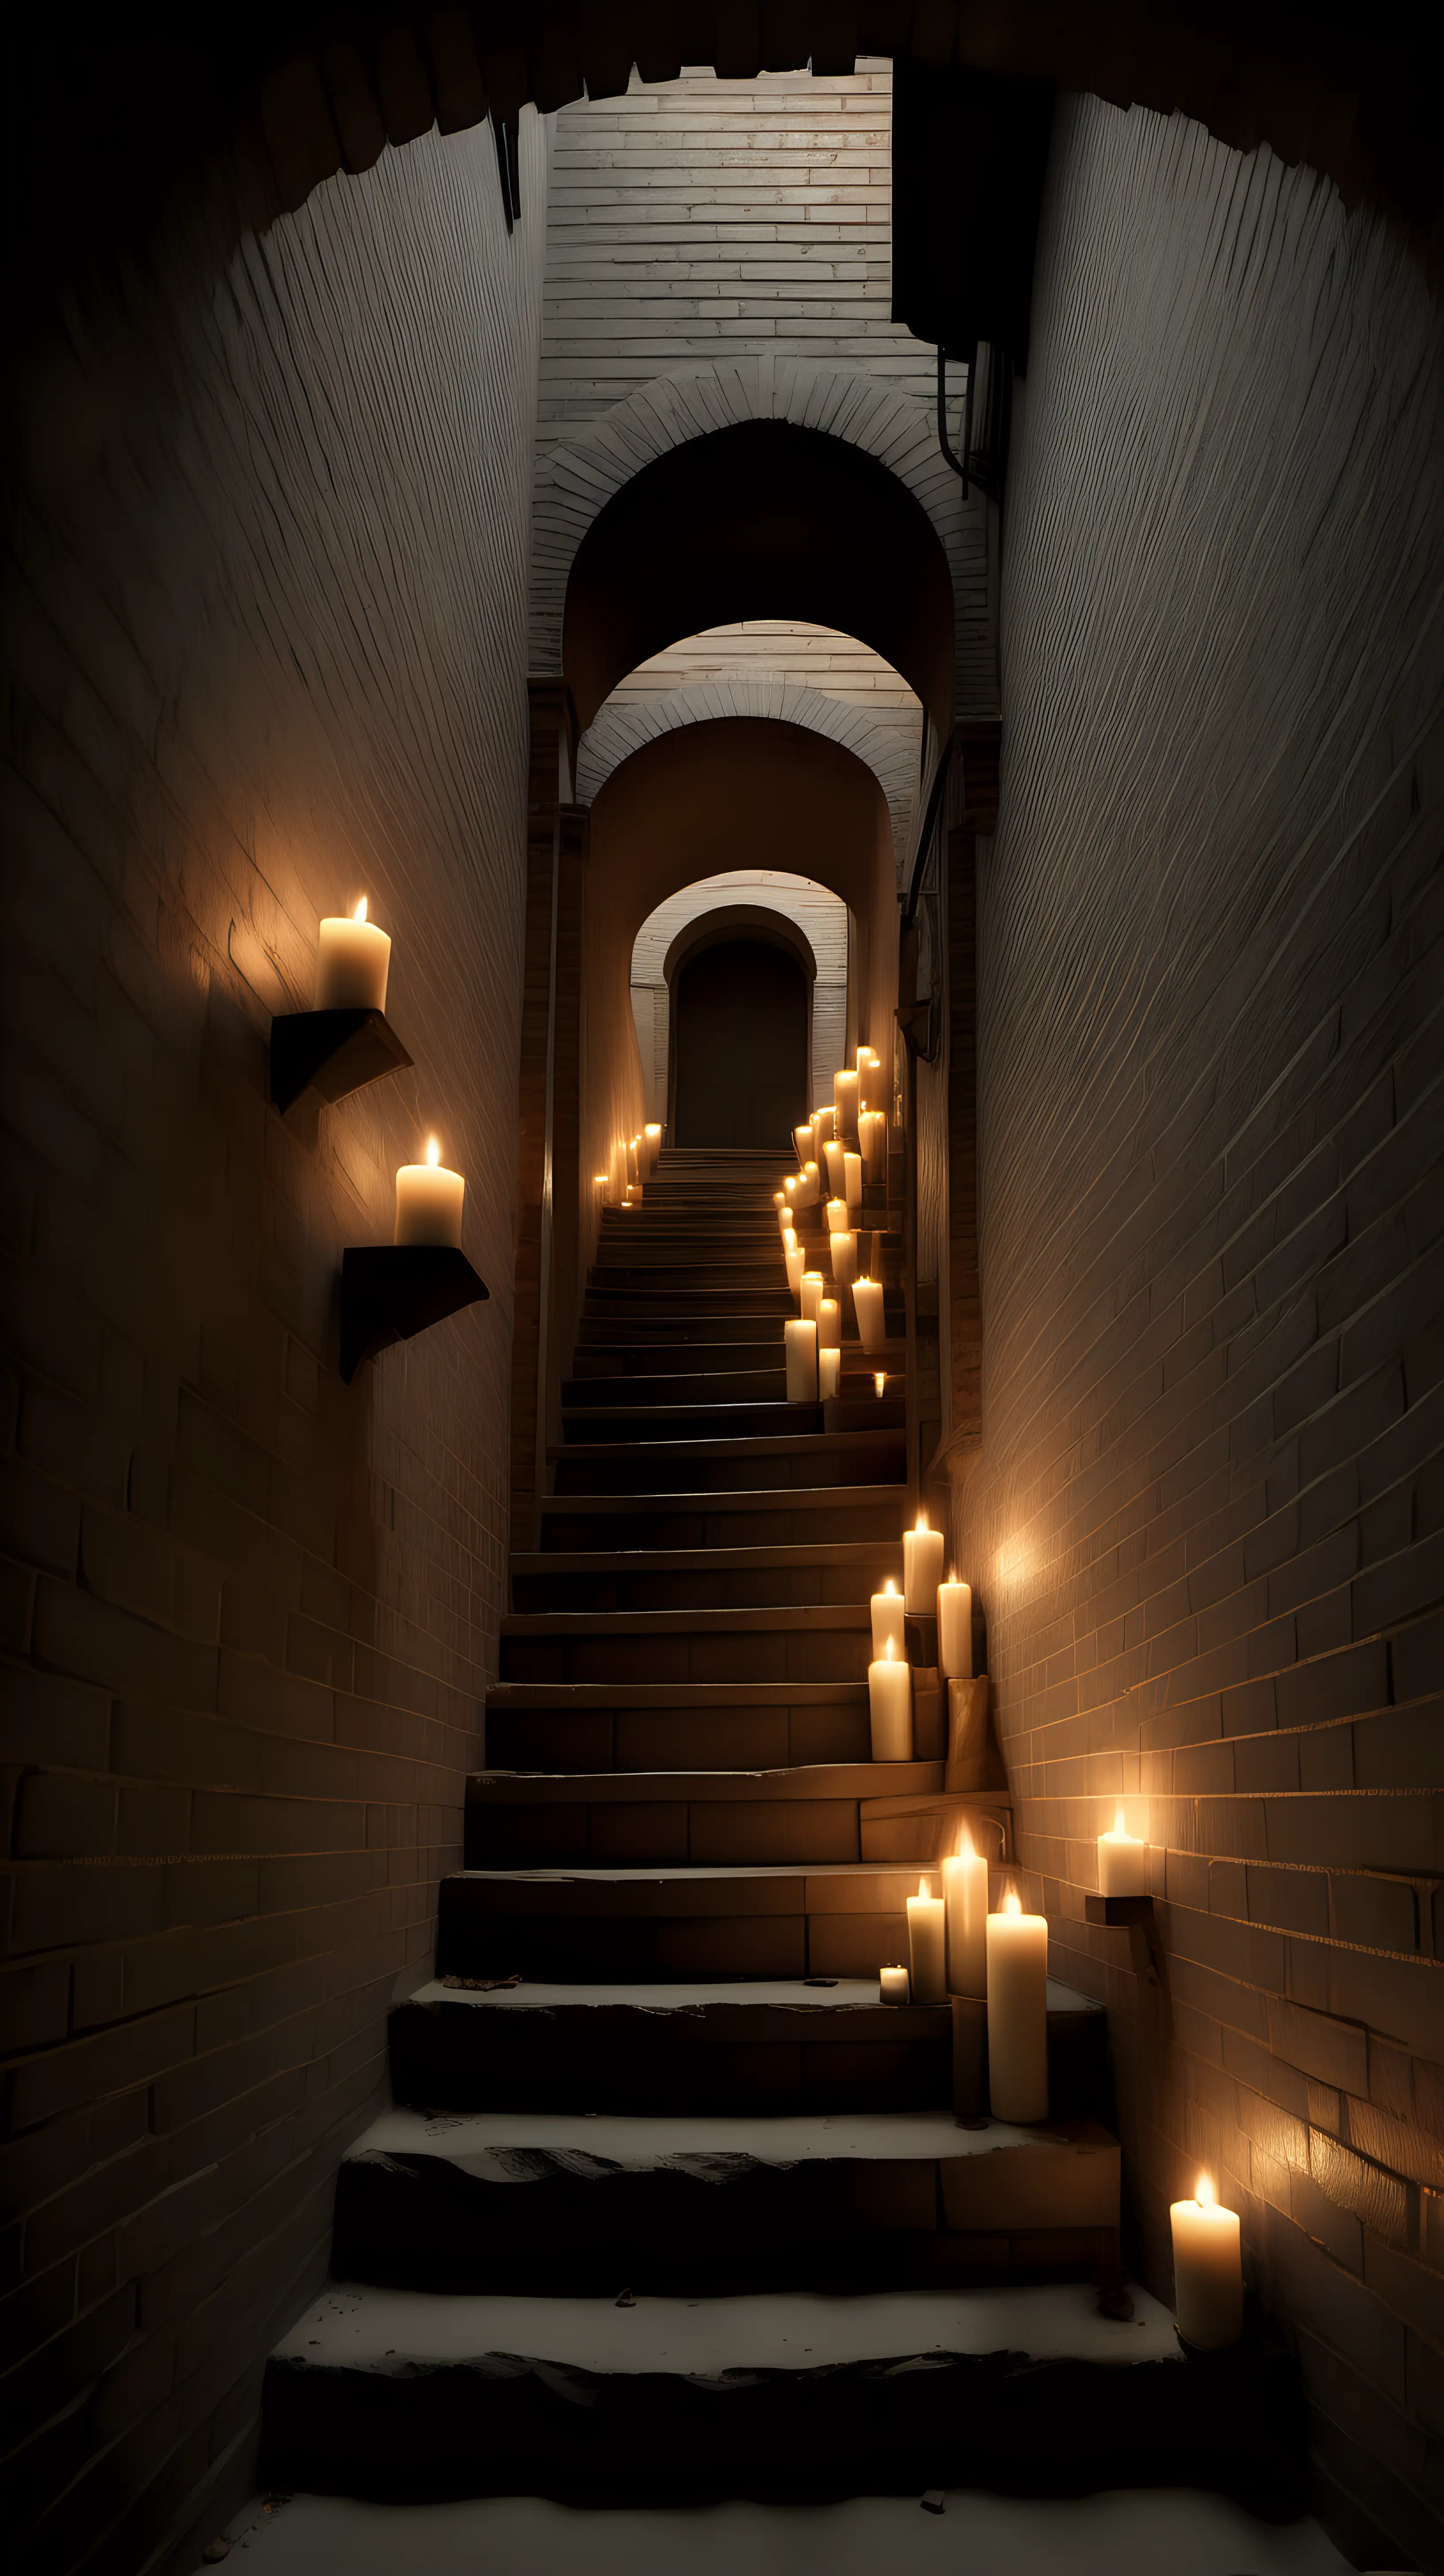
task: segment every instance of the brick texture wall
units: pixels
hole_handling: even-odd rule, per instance
[[[1023,1857],[1052,1918],[1054,1971],[1108,2000],[1136,2240],[1148,2279],[1169,2286],[1167,2205],[1206,2163],[1243,2219],[1248,2274],[1299,2346],[1315,2421],[1321,2503],[1363,2564],[1444,2563],[1444,1459],[1441,927],[1441,351],[1437,312],[1409,255],[1306,171],[1228,152],[1186,121],[1066,101],[1052,171],[1005,539],[1003,784],[997,841],[980,857],[979,952],[983,1442],[954,1480],[961,1553],[981,1590]],[[1153,1844],[1168,1994],[1136,1983],[1125,1936],[1085,1925],[1095,1846],[1120,1793]]]
[[[249,2479],[261,2357],[326,2266],[332,2167],[382,2087],[387,2002],[428,1961],[438,1874],[459,1857],[462,1775],[475,1758],[502,1597],[526,722],[524,608],[545,186],[544,129],[526,112],[524,222],[505,236],[489,133],[427,139],[320,190],[302,211],[229,257],[222,189],[113,291],[83,295],[16,385],[7,613],[4,1529],[5,2101],[7,2539],[16,2569],[128,2571],[208,2534]],[[393,1169],[432,1125],[469,1178],[466,1244],[494,1300],[341,1384],[336,1366],[340,1247],[390,1235]],[[394,940],[390,1012],[416,1070],[284,1125],[267,1104],[268,1015],[310,1003],[317,917],[365,891]]]
[[[661,903],[641,926],[634,942],[631,965],[631,993],[649,1117],[663,1122],[667,1113],[670,1029],[670,994],[664,971],[667,952],[682,930],[708,912],[740,904],[781,911],[807,938],[817,968],[812,993],[811,1101],[831,1100],[833,1072],[846,1061],[848,1001],[849,928],[847,907],[840,898],[809,879],[741,868],[692,883]]]

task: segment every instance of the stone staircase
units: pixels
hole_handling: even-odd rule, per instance
[[[780,1175],[769,1157],[665,1152],[640,1208],[609,1213],[592,1275],[536,1550],[516,1554],[486,1737],[492,1767],[468,1784],[465,1869],[441,1884],[437,1979],[391,2015],[392,2109],[346,2155],[338,2180],[332,2281],[271,2360],[265,2400],[265,2469],[272,2483],[398,2498],[529,2491],[571,2498],[844,2494],[966,2482],[1058,2491],[1133,2482],[1225,2483],[1254,2503],[1279,2496],[1281,2399],[1264,2363],[1203,2372],[1183,2363],[1167,2313],[1137,2289],[1128,2316],[1101,2313],[1097,2283],[1117,2278],[1121,2152],[1109,2130],[1103,2013],[1083,1997],[1049,1986],[1050,2123],[1036,2130],[953,2116],[951,2007],[881,2007],[877,1969],[907,1955],[904,1899],[968,1814],[986,1848],[1011,1851],[1008,1798],[949,1796],[941,1759],[873,1768],[867,1706],[870,1592],[901,1568],[906,1503],[899,1342],[882,1401],[853,1342],[837,1400],[789,1408],[780,1357],[788,1297],[771,1195]],[[882,1191],[865,1213],[896,1285],[897,1249]]]

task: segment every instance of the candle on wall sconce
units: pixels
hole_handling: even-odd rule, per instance
[[[841,1358],[840,1349],[821,1345],[818,1352],[819,1400],[825,1402],[838,1395],[840,1380]]]
[[[363,894],[350,916],[330,916],[320,919],[314,1008],[318,1010],[346,1009],[373,1009],[384,1012],[389,978],[390,937],[367,919],[367,899]]]
[[[881,1347],[886,1337],[883,1285],[869,1277],[860,1277],[852,1282],[852,1294],[860,1341],[864,1352],[873,1353]]]
[[[1148,1844],[1127,1832],[1123,1802],[1116,1804],[1113,1828],[1098,1836],[1098,1892],[1105,1897],[1125,1897],[1142,1896],[1148,1894]]]
[[[897,1655],[889,1636],[881,1653],[868,1666],[871,1750],[873,1762],[905,1761],[911,1759],[912,1741],[911,1699],[911,1667]]]
[[[1244,2325],[1239,2215],[1220,2206],[1211,2177],[1200,2174],[1194,2199],[1171,2204],[1170,2211],[1175,2280],[1175,2304],[1178,2329],[1185,2341],[1202,2350],[1218,2350],[1239,2339]]]
[[[905,1654],[905,1612],[903,1600],[892,1579],[888,1579],[880,1592],[873,1593],[870,1598],[873,1659],[884,1657],[890,1641],[895,1656]]]
[[[914,1530],[904,1533],[904,1593],[906,1609],[910,1614],[931,1616],[936,1614],[936,1595],[942,1571],[944,1544],[943,1533],[930,1531],[925,1512],[919,1510]]]
[[[786,1382],[786,1400],[790,1403],[813,1403],[817,1401],[818,1379],[816,1321],[804,1318],[788,1319],[784,1327]]]
[[[441,1165],[439,1140],[434,1136],[429,1139],[424,1162],[399,1167],[396,1173],[395,1241],[399,1244],[460,1246],[465,1187],[464,1176]]]
[[[970,1678],[972,1673],[972,1623],[971,1587],[953,1574],[948,1581],[938,1584],[937,1607],[939,1643],[939,1668],[945,1679]]]
[[[921,1876],[917,1895],[906,1900],[910,1959],[910,1994],[917,2003],[940,2003],[946,1999],[946,1911],[944,1899],[933,1895],[929,1879]]]

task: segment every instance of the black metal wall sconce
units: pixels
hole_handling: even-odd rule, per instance
[[[340,1374],[349,1385],[360,1365],[383,1349],[414,1336],[489,1296],[489,1289],[459,1247],[444,1244],[394,1244],[345,1248],[340,1284]]]
[[[414,1061],[379,1008],[334,1008],[280,1015],[272,1020],[270,1047],[270,1097],[282,1116],[309,1090],[330,1104],[393,1072],[409,1068]]]

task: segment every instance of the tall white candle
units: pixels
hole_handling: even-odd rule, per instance
[[[1016,1893],[1009,1892],[1000,1911],[987,1916],[986,1933],[987,2008],[990,2102],[995,2118],[1026,2123],[1046,2119],[1048,2106],[1046,2006],[1047,1964],[1047,1918],[1023,1913]]]
[[[1221,2348],[1237,2340],[1244,2326],[1240,2220],[1237,2214],[1220,2206],[1210,2177],[1201,2174],[1195,2198],[1170,2205],[1177,2325],[1186,2342],[1206,2351]]]
[[[814,1145],[813,1127],[810,1120],[797,1126],[793,1131],[799,1164],[803,1164],[813,1151]]]
[[[428,1142],[424,1162],[400,1167],[396,1173],[395,1240],[398,1244],[460,1246],[465,1187],[464,1176],[441,1165],[439,1141],[433,1136]]]
[[[816,1403],[818,1385],[816,1324],[811,1318],[788,1319],[784,1327],[786,1382],[786,1400],[790,1403]]]
[[[954,1575],[937,1587],[937,1610],[939,1641],[939,1668],[945,1678],[970,1678],[972,1673],[971,1587]]]
[[[1098,1836],[1098,1890],[1105,1897],[1141,1896],[1148,1893],[1148,1846],[1142,1839],[1127,1834],[1123,1804],[1116,1804],[1114,1827]]]
[[[840,1384],[841,1356],[840,1349],[820,1345],[818,1353],[819,1387],[819,1399],[825,1402],[837,1396]]]
[[[845,1231],[850,1229],[850,1220],[846,1200],[840,1197],[831,1197],[826,1203],[824,1211],[824,1222],[829,1230]]]
[[[861,1115],[859,1121],[859,1139],[862,1158],[867,1177],[871,1180],[881,1178],[885,1167],[886,1133],[886,1115],[880,1111],[868,1110]]]
[[[314,1008],[318,1010],[345,1009],[374,1009],[384,1011],[389,977],[390,937],[367,920],[367,900],[363,895],[351,916],[331,916],[320,919]]]
[[[852,1283],[853,1304],[861,1343],[865,1352],[874,1352],[881,1348],[886,1338],[883,1285],[870,1278],[857,1278]]]
[[[840,1136],[855,1133],[858,1109],[858,1072],[844,1069],[834,1075],[835,1132]]]
[[[639,1136],[634,1136],[628,1143],[626,1150],[627,1156],[627,1171],[629,1183],[636,1184],[642,1179],[640,1160],[641,1140]]]
[[[849,1210],[856,1210],[861,1208],[863,1184],[863,1162],[861,1154],[849,1151],[844,1155],[844,1194]]]
[[[873,1656],[878,1659],[884,1655],[890,1640],[895,1656],[902,1657],[905,1653],[904,1602],[893,1581],[890,1577],[880,1592],[873,1592],[870,1600]]]
[[[845,1193],[845,1148],[840,1141],[829,1137],[823,1147],[829,1193],[835,1197],[842,1197]]]
[[[880,1400],[885,1397],[887,1380],[885,1371],[876,1371],[874,1375],[875,1394]]]
[[[854,1283],[857,1257],[857,1236],[853,1231],[833,1231],[829,1236],[832,1277],[836,1285],[842,1286]]]
[[[909,1976],[907,1968],[900,1965],[883,1966],[880,1972],[880,2002],[885,2005],[894,2006],[906,2005],[909,2000]]]
[[[803,1207],[817,1204],[819,1194],[818,1166],[814,1159],[808,1159],[804,1164],[794,1189],[794,1204]]]
[[[797,1244],[795,1235],[785,1242],[784,1249],[789,1289],[794,1298],[800,1304],[805,1257]]]
[[[937,1590],[942,1573],[944,1542],[942,1532],[933,1532],[928,1526],[925,1513],[919,1512],[914,1530],[904,1534],[904,1593],[907,1610],[914,1615],[935,1615]]]
[[[824,1280],[820,1271],[804,1270],[801,1282],[801,1312],[804,1317],[816,1323],[824,1289]]]
[[[643,1130],[647,1156],[647,1166],[649,1174],[654,1169],[660,1146],[662,1130],[659,1122],[649,1122]]]
[[[920,1879],[917,1897],[907,1898],[911,1999],[919,2004],[943,2002],[947,1994],[945,1951],[945,1900],[933,1895],[928,1878]]]
[[[871,1748],[873,1762],[908,1761],[911,1757],[912,1734],[911,1713],[911,1670],[909,1664],[895,1653],[889,1638],[880,1657],[868,1664]]]
[[[942,1871],[947,1930],[947,1975],[949,1992],[982,1998],[987,1989],[987,1927],[989,1907],[988,1863],[985,1856],[974,1851],[964,1825],[959,1853],[942,1860]]]
[[[840,1302],[837,1298],[824,1296],[819,1299],[817,1313],[819,1348],[825,1347],[840,1351]]]

